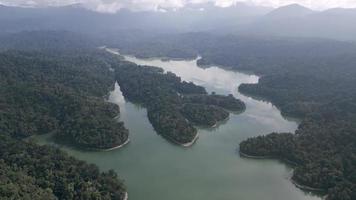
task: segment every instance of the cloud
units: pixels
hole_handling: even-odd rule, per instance
[[[318,10],[322,10],[330,8],[340,7],[347,8],[355,8],[356,6],[356,0],[245,0],[245,2],[250,2],[254,4],[259,5],[269,6],[276,7],[283,6],[295,3],[314,9]]]
[[[356,7],[356,0],[285,0],[0,0],[0,4],[12,6],[38,7],[53,6],[61,6],[79,3],[90,9],[95,10],[101,12],[106,12],[113,13],[123,8],[139,11],[146,10],[150,10],[171,9],[175,8],[176,9],[182,8],[188,4],[213,3],[217,6],[223,7],[227,7],[235,4],[238,2],[243,2],[251,4],[258,5],[277,7],[294,3],[297,3],[311,8],[320,10],[335,7],[346,7],[344,8]]]

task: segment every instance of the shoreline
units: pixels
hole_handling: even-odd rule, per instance
[[[52,133],[49,133],[45,134],[41,134],[43,135],[47,135],[51,138],[53,138],[53,146],[51,143],[51,146],[62,148],[62,146],[64,146],[77,149],[79,150],[96,151],[101,151],[105,152],[106,151],[110,151],[118,149],[123,147],[129,143],[130,141],[129,136],[127,139],[124,143],[120,144],[120,145],[109,148],[99,148],[87,147],[70,142],[72,141],[61,142],[57,142],[56,138],[55,137]],[[24,138],[23,137],[23,141],[27,142],[39,135],[34,135]],[[38,144],[37,141],[36,143]]]
[[[286,163],[287,164],[294,166],[295,166],[299,165],[295,162],[285,159],[279,157],[271,156],[257,156],[249,155],[245,153],[244,153],[239,150],[239,153],[241,157],[255,159],[272,159],[279,160]]]
[[[171,143],[185,148],[190,147],[195,144],[198,138],[199,138],[199,134],[197,133],[195,137],[189,142],[185,143],[181,143],[172,138],[169,137],[161,134],[158,134],[156,131],[156,133],[166,140]]]
[[[292,121],[298,123],[296,124],[300,124],[302,122],[303,118],[302,116],[299,116],[288,113],[283,112],[283,111],[280,106],[279,106],[273,102],[267,97],[261,96],[263,95],[251,94],[252,93],[241,91],[238,87],[238,92],[247,97],[251,98],[255,100],[266,102],[268,102],[270,103],[277,108],[280,112],[283,118],[289,121]],[[253,83],[250,85],[257,85],[260,83]]]
[[[227,117],[221,120],[217,121],[212,125],[199,125],[192,122],[191,123],[199,129],[214,129],[227,122],[230,118],[230,116]]]
[[[96,149],[94,150],[105,151],[110,151],[118,149],[123,147],[129,143],[130,141],[130,140],[128,137],[127,140],[123,143],[117,146],[111,148],[105,149]]]
[[[249,155],[245,153],[243,153],[243,152],[239,150],[239,153],[241,157],[255,159],[277,159],[277,158],[269,156],[255,156]]]
[[[256,159],[277,159],[292,165],[296,166],[297,164],[291,161],[285,159],[281,159],[277,157],[267,156],[255,156],[249,155],[240,151],[239,152],[240,156],[245,158]],[[305,191],[316,192],[322,193],[326,192],[326,190],[321,188],[315,188],[305,185],[299,183],[291,177],[288,179],[298,188]],[[294,174],[294,170],[293,168],[293,172]]]
[[[157,59],[163,62],[176,61],[197,61],[199,58],[199,56],[198,56],[194,58],[174,58],[165,56],[163,57],[141,57],[134,54],[122,54],[119,52],[120,50],[116,48],[111,48],[104,46],[106,47],[99,47],[99,49],[101,49],[106,50],[106,51],[115,55],[125,56],[132,57],[137,59],[148,60],[152,60]]]
[[[231,114],[232,113],[228,112],[228,116],[225,118],[216,122],[212,127],[211,125],[211,128],[215,128],[225,123],[230,120],[230,116]]]
[[[292,178],[290,178],[290,181],[298,188],[302,190],[313,192],[316,192],[325,193],[327,190],[320,188],[316,188],[305,185],[300,184]]]
[[[123,200],[128,200],[128,192],[125,192],[125,195]]]
[[[196,142],[199,137],[199,133],[198,132],[191,142],[181,144],[180,142],[180,144],[178,143],[180,145],[184,147],[190,147]]]
[[[289,160],[274,156],[257,156],[249,155],[240,151],[239,152],[240,156],[245,158],[256,159],[271,159],[278,160],[290,165],[297,166],[297,163],[290,161]],[[324,192],[326,191],[320,188],[314,188],[304,185],[298,183],[290,177],[290,181],[298,188],[302,190],[318,192]],[[198,132],[194,138],[193,138],[191,142],[185,143],[180,143],[176,141],[173,139],[168,138],[168,140],[174,143],[183,147],[190,147],[196,142],[199,137],[199,136]],[[262,77],[253,73],[247,73],[242,71],[215,65],[207,66],[207,67],[203,65],[201,66],[197,64],[197,66],[198,66],[202,68],[217,67],[228,70],[235,71],[246,74],[247,75],[254,75],[260,77],[258,78]],[[127,56],[132,56],[139,59],[148,59],[146,60],[154,59],[158,59],[162,61],[166,61],[165,58],[160,57],[144,58],[140,58],[133,55],[129,55]],[[230,117],[228,116],[227,118],[220,121],[218,121],[213,125],[209,127],[209,126],[206,128],[214,128],[218,127],[221,122],[227,121]],[[225,109],[226,110],[233,114],[239,114],[243,113],[246,109],[246,105],[245,104],[245,108],[240,111],[233,111]],[[260,100],[271,103],[272,105],[277,107],[279,111],[280,109],[267,98],[263,99],[263,98],[259,99],[256,100]],[[243,96],[254,98],[256,96],[249,95],[245,93],[239,91]],[[111,53],[121,55],[117,52],[110,52],[113,50],[109,49],[110,54]],[[174,62],[174,59],[170,58],[169,61],[173,60]],[[250,83],[253,84],[258,84],[258,80],[257,83]],[[281,115],[284,117],[286,116]],[[105,49],[108,50],[108,48]],[[184,60],[186,59],[181,59]]]

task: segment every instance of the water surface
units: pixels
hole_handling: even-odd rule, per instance
[[[196,60],[190,61],[162,61],[158,59],[139,59],[129,56],[125,56],[126,60],[134,62],[138,64],[156,66],[175,73],[183,79],[206,87],[209,92],[214,91],[219,94],[232,94],[246,103],[247,108],[245,112],[238,115],[232,114],[227,122],[214,129],[199,129],[200,137],[195,145],[189,148],[185,148],[172,144],[155,133],[147,118],[145,109],[128,102],[123,98],[119,85],[115,85],[115,90],[110,93],[109,101],[119,104],[121,112],[121,118],[130,132],[130,143],[124,148],[108,152],[89,152],[62,145],[61,148],[78,158],[98,165],[101,170],[114,169],[124,179],[127,186],[130,200],[315,200],[320,198],[304,192],[295,187],[289,180],[292,172],[291,168],[277,160],[257,160],[241,158],[236,151],[240,142],[249,137],[260,135],[275,131],[281,132],[288,131],[295,131],[297,127],[296,121],[289,121],[281,116],[280,111],[270,103],[252,99],[241,94],[236,90],[241,83],[257,83],[259,77],[225,70],[217,67],[213,67],[206,69],[199,68],[196,64]],[[39,143],[46,144],[54,144],[51,136],[40,136],[36,138]]]

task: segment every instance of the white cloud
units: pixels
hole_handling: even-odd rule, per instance
[[[356,0],[243,0],[246,2],[250,2],[257,5],[261,5],[268,6],[277,7],[295,3],[297,3],[310,8],[320,10],[331,8],[339,7],[348,8],[355,8],[356,6]]]
[[[112,13],[118,10],[123,8],[127,8],[133,10],[156,10],[156,11],[169,8],[181,8],[188,4],[192,4],[205,3],[209,2],[213,3],[217,6],[223,7],[227,7],[233,5],[237,2],[244,2],[253,4],[258,5],[270,6],[275,7],[296,3],[315,9],[325,9],[335,7],[346,7],[344,8],[356,7],[356,0],[0,0],[0,4],[8,5],[13,6],[27,6],[31,7],[52,6],[60,6],[78,3],[82,4],[88,8],[98,11],[103,12],[108,12]]]
[[[124,5],[118,2],[113,2],[111,3],[105,3],[107,4],[101,3],[97,4],[93,4],[93,6],[90,5],[89,9],[93,9],[99,12],[111,13],[115,13],[116,12],[124,7]]]

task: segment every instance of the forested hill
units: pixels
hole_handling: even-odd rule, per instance
[[[7,36],[6,42],[0,44],[0,108],[0,193],[1,199],[114,199],[121,200],[125,198],[126,189],[122,182],[113,171],[100,173],[97,167],[78,160],[53,147],[41,147],[30,142],[23,142],[23,139],[35,134],[41,134],[52,133],[58,141],[85,148],[105,149],[123,144],[128,138],[128,132],[123,123],[114,119],[119,113],[119,106],[106,102],[105,97],[111,89],[115,81],[114,75],[110,70],[110,66],[114,61],[111,56],[93,48],[86,48],[88,44],[70,37],[62,37],[61,33],[48,34],[36,33],[47,37],[24,38],[20,41],[16,39],[21,35]],[[56,44],[61,45],[63,46],[56,48]]]
[[[128,132],[122,123],[118,123],[112,118],[119,114],[119,108],[112,104],[105,102],[103,97],[117,79],[121,84],[124,95],[133,101],[137,101],[147,107],[150,120],[158,132],[170,133],[180,143],[190,142],[197,132],[191,123],[212,125],[228,115],[219,102],[222,97],[215,95],[208,95],[201,87],[183,82],[173,74],[164,74],[156,68],[119,63],[110,55],[91,47],[85,41],[75,40],[75,34],[65,33],[66,37],[60,39],[61,33],[45,34],[39,32],[23,33],[34,34],[39,42],[32,41],[30,36],[21,40],[21,34],[2,38],[0,44],[0,117],[1,147],[0,167],[0,186],[11,192],[2,195],[12,199],[23,194],[35,199],[45,195],[65,199],[124,199],[124,189],[114,172],[99,174],[96,168],[78,161],[73,161],[73,166],[66,164],[67,160],[76,160],[49,147],[39,147],[33,144],[20,142],[18,138],[52,131],[57,138],[85,148],[110,148],[121,144],[127,140]],[[262,38],[227,36],[220,36],[198,33],[186,34],[152,38],[135,42],[127,38],[118,38],[114,44],[121,52],[146,57],[194,58],[199,54],[203,58],[198,61],[201,66],[218,65],[225,68],[236,70],[246,70],[262,75],[258,85],[241,85],[239,90],[245,94],[261,96],[270,100],[281,109],[283,114],[300,117],[302,121],[296,133],[274,133],[241,142],[240,151],[248,155],[274,157],[290,161],[296,164],[293,180],[300,185],[326,192],[328,200],[356,200],[356,47],[355,43],[316,39],[276,38]],[[223,99],[239,110],[243,110],[243,103],[226,95]],[[179,125],[180,130],[188,130],[183,136],[172,130]],[[54,159],[59,160],[54,166],[48,161]],[[59,171],[55,173],[48,169],[57,169],[55,166],[60,166]],[[28,188],[22,187],[24,181],[28,182]],[[73,173],[79,174],[74,179],[70,178]],[[114,74],[110,71],[111,67],[117,70]],[[168,126],[160,126],[168,121]],[[32,166],[39,167],[32,170]]]
[[[133,55],[141,58],[160,57],[165,57],[181,59],[195,59],[199,54],[201,58],[197,63],[203,67],[214,65],[241,70],[252,71],[256,73],[265,75],[267,74],[285,72],[296,67],[297,65],[306,66],[316,66],[320,64],[326,64],[330,61],[334,61],[353,58],[356,53],[356,44],[353,42],[342,42],[331,40],[312,38],[294,38],[272,37],[243,36],[225,35],[216,35],[200,32],[195,33],[173,34],[168,34],[148,37],[135,40],[131,39],[118,37],[107,46],[119,48],[121,53]]]
[[[283,114],[298,117],[303,119],[295,135],[275,134],[254,138],[241,143],[239,151],[256,156],[270,156],[285,159],[298,163],[293,178],[297,183],[310,187],[317,188],[327,191],[328,199],[337,200],[342,199],[351,200],[356,198],[356,101],[356,58],[348,57],[339,57],[332,61],[327,58],[320,60],[320,64],[312,68],[308,65],[296,65],[289,72],[264,76],[257,85],[241,85],[239,89],[242,93],[261,96],[270,100],[281,109]]]
[[[89,37],[82,34],[78,34],[73,32],[65,31],[26,31],[10,34],[6,34],[0,35],[0,50],[12,49],[31,50],[37,50],[56,51],[60,52],[65,50],[69,51],[76,50],[94,48],[97,46],[98,42],[96,42]]]
[[[349,42],[342,42],[318,39],[238,37],[234,36],[217,36],[200,33],[190,33],[164,37],[143,41],[141,45],[134,45],[128,46],[123,43],[117,45],[122,52],[133,54],[142,57],[153,57],[194,58],[199,54],[203,58],[197,62],[202,66],[217,65],[228,69],[248,71],[262,75],[258,84],[246,85],[241,85],[239,91],[247,94],[267,98],[280,108],[283,114],[301,118],[302,122],[295,134],[288,133],[280,134],[275,133],[251,139],[241,143],[240,148],[241,152],[255,156],[273,157],[291,161],[297,164],[293,179],[298,184],[327,192],[327,200],[351,200],[356,199],[356,70],[356,44]]]
[[[164,73],[160,68],[137,65],[120,60],[111,54],[90,44],[90,40],[80,39],[78,35],[67,32],[42,32],[26,32],[0,37],[0,106],[0,196],[6,199],[94,199],[126,199],[126,189],[113,171],[100,173],[97,167],[77,160],[57,149],[50,147],[42,147],[30,142],[25,142],[24,139],[34,135],[51,133],[58,143],[64,143],[80,148],[94,150],[104,150],[123,145],[128,141],[128,132],[123,123],[116,120],[120,112],[118,105],[107,102],[105,98],[117,79],[124,94],[128,99],[142,104],[147,107],[150,121],[158,133],[171,141],[189,147],[197,138],[197,130],[193,125],[212,126],[228,117],[230,111],[244,111],[245,105],[231,95],[227,96],[212,94],[207,94],[204,88],[184,81],[172,73]]]
[[[88,52],[85,54],[79,52],[75,55],[71,55],[63,53],[57,56],[44,53],[11,51],[0,53],[1,87],[1,102],[2,108],[0,129],[11,136],[20,138],[37,134],[42,134],[50,132],[54,133],[57,137],[87,148],[101,148],[99,149],[111,148],[122,144],[128,139],[128,132],[122,123],[117,123],[114,117],[119,114],[119,108],[113,104],[104,101],[104,97],[109,91],[115,81],[112,72],[109,70],[110,64],[102,60],[104,55],[98,55],[99,51]]]
[[[0,193],[1,199],[8,200],[12,199],[37,200],[80,199],[124,200],[125,196],[126,190],[122,182],[114,171],[110,171],[101,173],[95,165],[85,163],[74,158],[68,155],[61,150],[46,146],[39,146],[35,144],[24,142],[5,136],[2,131],[0,135]]]
[[[185,146],[189,146],[193,144],[198,137],[197,129],[192,125],[210,126],[214,126],[219,122],[228,118],[230,111],[242,112],[245,108],[244,103],[231,95],[227,96],[213,94],[209,95],[203,87],[198,86],[191,82],[182,81],[181,78],[170,72],[165,73],[162,69],[156,67],[146,66],[141,66],[128,62],[122,62],[114,66],[116,77],[124,96],[129,100],[141,104],[147,108],[148,118],[158,134],[172,142]]]

